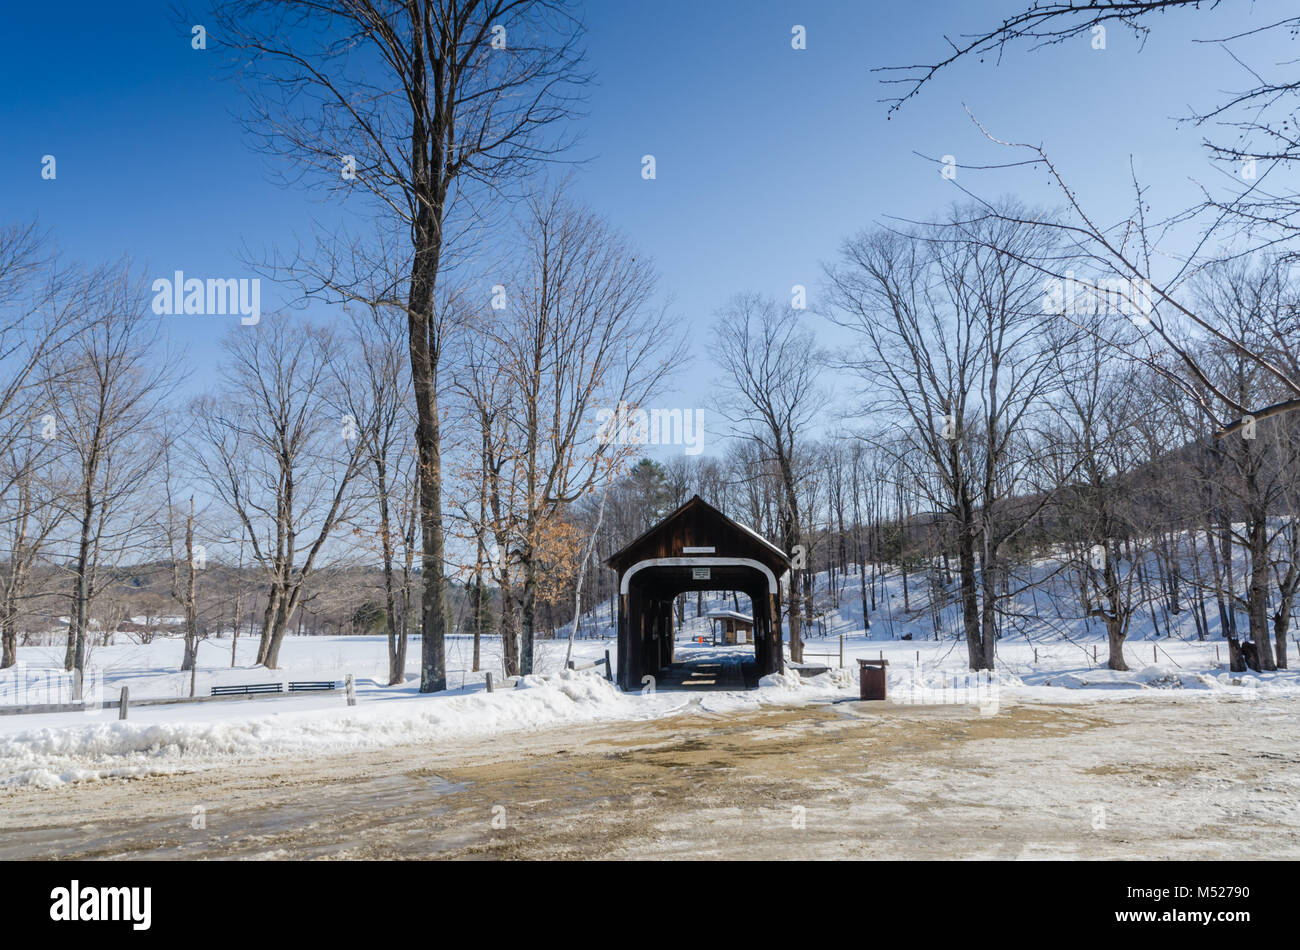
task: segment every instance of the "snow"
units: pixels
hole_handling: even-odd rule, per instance
[[[752,615],[729,609],[715,609],[708,612],[706,615],[708,619],[734,619],[746,622],[752,624],[753,620]]]
[[[769,703],[817,702],[842,689],[827,674],[803,684],[797,675],[779,685],[748,691],[623,693],[604,678],[602,670],[558,671],[521,677],[513,688],[499,688],[491,694],[479,683],[437,694],[420,695],[415,681],[400,687],[381,687],[372,683],[358,690],[358,706],[348,708],[342,693],[297,695],[247,700],[131,707],[128,721],[116,720],[116,709],[0,717],[0,785],[51,788],[74,782],[183,772],[285,755],[343,755],[356,750],[541,729],[587,722],[649,719],[678,713],[689,707],[716,714]],[[304,638],[322,643],[293,643],[300,657],[331,649],[330,638]],[[244,670],[243,680],[276,679],[276,672]],[[581,652],[603,654],[604,645],[598,641]],[[369,646],[383,650],[383,640],[377,637]]]
[[[889,698],[895,704],[975,705],[987,716],[1007,705],[1030,703],[1070,704],[1119,701],[1242,702],[1300,695],[1300,672],[1229,673],[1218,629],[1197,640],[1189,609],[1163,618],[1159,630],[1146,607],[1135,621],[1125,651],[1129,672],[1107,670],[1105,630],[1071,603],[1069,585],[1053,578],[1054,564],[1044,562],[1042,587],[1011,601],[993,672],[969,673],[959,619],[951,605],[931,612],[924,578],[913,574],[906,607],[899,573],[889,574],[867,630],[856,573],[839,578],[838,598],[830,598],[826,573],[818,576],[814,591],[822,621],[805,627],[805,661],[832,669],[809,679],[792,670],[763,677],[756,690],[669,690],[623,693],[603,678],[603,667],[575,672],[563,669],[567,643],[540,639],[534,673],[510,688],[502,673],[499,643],[486,637],[481,644],[481,671],[472,671],[472,639],[462,635],[447,639],[449,690],[428,696],[418,693],[419,640],[411,640],[405,683],[388,688],[384,637],[287,637],[278,671],[254,666],[256,637],[241,637],[231,669],[230,640],[208,640],[200,646],[197,696],[220,684],[356,678],[357,706],[347,707],[343,692],[131,707],[128,721],[118,721],[116,709],[0,716],[0,786],[53,787],[68,783],[195,770],[280,756],[346,755],[349,751],[552,728],[576,723],[643,720],[695,711],[725,713],[769,704],[794,705],[856,700],[859,658],[885,658]],[[133,700],[188,697],[190,674],[178,672],[183,645],[176,637],[159,637],[146,646],[119,637],[117,644],[92,649],[90,689],[111,700],[126,685]],[[0,671],[0,705],[67,701],[71,683],[62,670],[62,646],[19,647],[20,668]],[[705,660],[752,655],[752,647],[715,647],[688,642],[708,632],[707,613],[730,608],[730,594],[708,598],[697,618],[694,597],[687,597],[688,617],[676,632],[678,660]],[[607,603],[581,624],[586,638],[575,641],[573,658],[579,665],[618,656]],[[497,692],[486,692],[485,670],[497,671]]]
[[[130,719],[28,729],[0,736],[0,783],[49,787],[82,780],[188,771],[221,761],[282,755],[345,755],[350,751],[546,727],[558,724],[645,717],[655,708],[623,694],[593,671],[566,671],[524,678],[516,689],[455,696],[417,697],[349,707],[336,697],[333,703],[317,698],[285,708],[272,701],[182,707],[168,706],[132,708]]]

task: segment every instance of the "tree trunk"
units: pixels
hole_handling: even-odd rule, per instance
[[[975,526],[971,500],[961,490],[958,508],[958,559],[960,587],[964,629],[967,643],[969,668],[973,671],[983,670],[983,653],[980,631],[980,615],[978,598],[975,547]]]
[[[994,655],[996,639],[996,590],[997,570],[995,556],[986,554],[982,559],[980,576],[982,597],[981,610],[981,619],[980,670],[990,670],[994,669]]]
[[[268,590],[267,602],[263,617],[262,630],[256,658],[256,665],[266,665],[272,638],[272,631],[279,603],[283,596],[278,580]]]
[[[519,667],[520,675],[531,675],[534,670],[534,649],[537,589],[536,565],[531,553],[523,555],[522,562],[524,585],[521,606],[521,627]]]
[[[1280,599],[1279,608],[1273,617],[1274,638],[1276,649],[1275,665],[1277,670],[1284,670],[1288,668],[1286,635],[1289,631],[1289,621],[1294,595],[1284,593]]]
[[[21,598],[25,580],[22,566],[15,562],[11,568],[13,572],[5,597],[5,602],[0,608],[0,669],[8,668],[16,664],[17,626],[18,604]]]
[[[1272,671],[1277,668],[1273,656],[1267,612],[1268,574],[1269,567],[1268,554],[1267,520],[1263,512],[1252,510],[1249,531],[1250,577],[1248,592],[1248,608],[1250,636],[1255,648],[1255,655],[1259,671]]]

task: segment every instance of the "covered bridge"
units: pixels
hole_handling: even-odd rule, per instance
[[[655,526],[610,557],[605,564],[617,572],[619,583],[618,660],[617,683],[626,690],[641,689],[643,675],[656,675],[673,661],[673,601],[680,593],[700,590],[741,592],[750,597],[753,608],[753,637],[759,676],[783,670],[780,606],[781,580],[791,567],[788,555],[753,531],[731,520],[696,495]]]

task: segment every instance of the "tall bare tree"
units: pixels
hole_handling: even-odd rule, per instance
[[[799,504],[803,474],[799,469],[800,446],[806,437],[806,429],[826,401],[826,393],[817,383],[819,360],[812,333],[799,319],[798,311],[782,311],[774,301],[754,294],[741,294],[721,312],[713,330],[718,360],[723,370],[729,395],[726,412],[740,435],[753,440],[762,450],[763,460],[776,468],[781,494],[779,522],[784,547],[793,557],[807,556],[803,534],[803,518]],[[790,573],[788,612],[791,659],[802,663],[803,565],[797,563]]]
[[[418,505],[410,377],[404,366],[404,328],[379,309],[367,314],[352,314],[350,341],[353,359],[334,361],[341,389],[342,410],[356,421],[363,450],[370,501],[378,515],[376,529],[356,528],[364,539],[377,542],[381,559],[385,604],[385,624],[388,643],[389,685],[398,685],[404,681],[412,597],[413,568],[418,546],[415,534]]]
[[[87,302],[74,288],[74,273],[57,265],[47,239],[33,223],[0,228],[0,535],[5,541],[0,554],[0,669],[16,663],[17,624],[21,610],[27,602],[30,573],[58,527],[66,507],[55,503],[61,491],[59,462],[67,448],[55,440],[55,419],[44,409],[44,395],[52,377],[67,371],[57,356],[84,319]]]
[[[253,328],[236,328],[226,337],[222,388],[218,394],[202,397],[195,403],[197,462],[215,498],[244,525],[252,555],[264,572],[269,588],[256,662],[276,669],[281,644],[291,621],[303,601],[307,584],[329,555],[327,543],[350,518],[359,502],[353,483],[368,458],[359,420],[343,415],[332,362],[347,358],[335,334],[327,329],[270,316]]]
[[[85,303],[85,320],[59,356],[60,371],[46,373],[45,407],[54,427],[54,437],[67,449],[73,468],[67,512],[74,532],[65,568],[71,575],[69,638],[65,666],[76,673],[77,690],[86,667],[87,637],[93,604],[102,591],[103,567],[120,564],[155,539],[147,535],[158,522],[158,493],[152,492],[165,442],[162,406],[173,385],[166,354],[160,350],[160,322],[151,312],[142,287],[125,266],[109,266],[84,274],[76,290]]]
[[[326,265],[304,268],[313,292],[396,307],[407,316],[409,357],[416,405],[422,539],[422,692],[446,688],[442,462],[439,375],[444,343],[436,310],[439,278],[446,262],[466,240],[461,225],[475,221],[520,172],[557,154],[568,143],[557,134],[557,124],[572,114],[587,76],[581,71],[583,30],[568,0],[230,0],[218,6],[216,36],[229,46],[249,87],[255,123],[267,147],[297,170],[312,169],[336,189],[366,194],[402,253],[377,256],[406,265],[395,281],[369,251],[327,234]]]
[[[1205,271],[1198,283],[1198,309],[1212,318],[1230,338],[1231,344],[1206,344],[1197,359],[1216,386],[1241,405],[1272,404],[1283,394],[1274,375],[1265,371],[1247,353],[1266,354],[1275,364],[1291,370],[1300,369],[1300,337],[1297,333],[1297,296],[1285,261],[1268,259],[1253,263],[1230,261]],[[1231,504],[1228,509],[1244,516],[1240,533],[1231,518],[1224,518],[1224,531],[1246,555],[1247,588],[1245,602],[1249,623],[1248,663],[1259,670],[1276,669],[1268,612],[1273,548],[1280,513],[1294,487],[1292,472],[1300,457],[1292,438],[1295,428],[1289,415],[1268,416],[1218,441],[1212,449],[1218,466],[1212,477]]]
[[[845,243],[840,264],[828,270],[833,305],[832,318],[855,334],[861,346],[843,362],[865,382],[867,403],[899,435],[897,461],[907,473],[907,482],[927,495],[927,502],[953,520],[957,540],[962,609],[971,670],[992,669],[998,632],[997,607],[1005,547],[1024,529],[1047,496],[1026,510],[1014,499],[1033,487],[1027,481],[1033,471],[1029,456],[1034,419],[1054,378],[1042,280],[1033,262],[1051,253],[1050,235],[1007,219],[1027,213],[1013,210],[1005,217],[957,207],[940,222],[905,232],[867,232]]]
[[[621,405],[643,406],[682,358],[682,340],[665,307],[655,305],[657,278],[654,268],[602,219],[567,199],[561,189],[550,189],[529,198],[522,226],[522,265],[514,307],[506,306],[492,328],[517,410],[505,418],[518,469],[517,532],[510,549],[522,572],[520,672],[532,673],[539,578],[549,541],[563,536],[561,514],[612,473],[617,463],[640,447],[619,437],[615,423],[602,434],[596,418],[602,408],[615,419]]]
[[[473,462],[467,466],[466,482],[472,484],[474,497],[461,506],[467,513],[464,519],[471,526],[476,555],[475,572],[475,597],[482,597],[482,579],[485,573],[497,588],[499,599],[498,630],[502,643],[503,670],[508,677],[520,674],[515,573],[516,566],[510,552],[518,531],[519,483],[518,449],[512,439],[511,417],[517,406],[504,344],[492,337],[489,318],[480,317],[460,340],[463,350],[454,376],[469,429],[477,435]],[[475,614],[476,630],[483,619],[482,611]]]
[[[1133,617],[1142,600],[1137,582],[1141,559],[1150,546],[1146,542],[1154,528],[1151,518],[1140,518],[1141,504],[1135,474],[1143,461],[1137,424],[1140,403],[1128,397],[1126,389],[1135,376],[1136,362],[1115,360],[1115,354],[1126,332],[1122,321],[1103,315],[1089,317],[1092,332],[1053,349],[1053,369],[1062,383],[1051,409],[1056,424],[1047,423],[1042,434],[1061,450],[1045,459],[1061,489],[1056,506],[1063,529],[1083,542],[1077,558],[1085,587],[1081,592],[1084,611],[1105,623],[1108,643],[1108,668],[1121,671],[1128,669],[1123,649]]]

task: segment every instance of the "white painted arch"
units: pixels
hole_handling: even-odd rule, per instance
[[[690,567],[735,566],[745,566],[758,570],[767,577],[769,593],[777,594],[779,589],[777,578],[770,568],[755,559],[728,557],[708,557],[693,556],[689,557],[669,557],[645,559],[634,564],[625,571],[622,577],[619,594],[626,595],[629,591],[629,583],[632,576],[643,569],[659,566]]]

